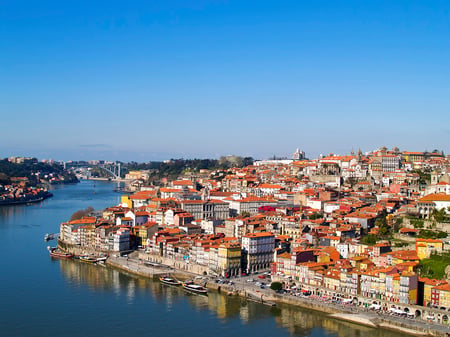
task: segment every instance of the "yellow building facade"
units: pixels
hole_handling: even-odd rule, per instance
[[[443,248],[443,244],[441,240],[425,239],[416,239],[416,252],[419,259],[420,260],[427,258],[429,258],[432,253],[441,253]]]
[[[239,275],[241,264],[241,245],[236,242],[227,242],[219,245],[218,250],[218,265],[222,276],[235,276]]]

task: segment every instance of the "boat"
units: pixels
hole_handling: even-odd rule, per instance
[[[97,258],[96,258],[92,256],[85,255],[81,255],[80,257],[79,255],[79,260],[86,263],[90,263],[93,264],[97,262]]]
[[[59,233],[54,234],[50,233],[46,233],[48,234],[45,234],[44,239],[44,241],[48,241],[53,240],[59,237]]]
[[[52,247],[48,246],[47,248],[51,257],[60,258],[71,258],[75,255],[72,254],[59,251],[57,247]]]
[[[54,235],[52,234],[47,233],[46,235],[45,233],[44,240],[45,241],[53,240],[54,239]]]
[[[199,285],[189,282],[185,283],[182,284],[182,285],[185,290],[195,293],[205,295],[207,295],[208,292],[207,288],[203,287],[204,286]]]
[[[168,285],[177,286],[181,285],[181,282],[173,278],[165,276],[159,278],[161,282],[162,283]]]

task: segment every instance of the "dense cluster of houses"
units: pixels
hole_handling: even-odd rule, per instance
[[[52,195],[45,188],[37,187],[31,187],[27,186],[28,180],[26,177],[16,177],[12,178],[13,182],[11,184],[3,185],[0,184],[0,205],[5,205],[17,203],[23,203],[37,201],[44,199]]]
[[[382,149],[366,154],[359,152],[344,156],[329,155],[310,161],[296,155],[302,160],[268,160],[257,162],[250,166],[187,176],[160,186],[150,186],[145,181],[138,183],[140,190],[131,195],[123,195],[120,204],[104,210],[102,216],[85,218],[61,223],[61,240],[67,243],[106,252],[115,251],[121,252],[139,248],[148,254],[175,260],[182,264],[203,266],[206,273],[228,277],[270,269],[274,277],[307,289],[322,288],[345,294],[407,304],[430,305],[450,309],[450,286],[447,281],[422,278],[416,273],[419,262],[433,254],[450,250],[447,239],[424,239],[416,237],[419,230],[408,222],[399,223],[402,216],[428,220],[436,209],[443,209],[449,214],[450,199],[449,158],[438,152],[411,152]],[[411,242],[410,247],[397,247],[386,240],[371,245],[363,243],[362,238],[369,234],[379,236],[383,225]],[[145,172],[132,172],[132,176],[138,179],[145,177]],[[425,184],[420,172],[428,174],[429,182]],[[441,224],[442,231],[450,230]]]

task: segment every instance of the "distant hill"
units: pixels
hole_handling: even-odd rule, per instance
[[[126,164],[126,168],[128,171],[139,170],[150,170],[150,180],[158,180],[165,177],[174,179],[181,175],[187,171],[194,172],[198,172],[201,170],[225,170],[234,167],[244,167],[253,164],[253,158],[249,157],[229,156],[218,159],[171,159],[170,161],[160,162],[138,163],[134,163],[134,162]]]
[[[24,177],[28,179],[30,185],[36,185],[43,181],[50,183],[73,182],[79,182],[75,175],[64,170],[62,166],[58,164],[51,164],[34,161],[22,163],[17,163],[11,162],[7,159],[0,159],[0,184],[10,184],[14,178],[20,177]]]

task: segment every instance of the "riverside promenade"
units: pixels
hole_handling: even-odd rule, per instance
[[[356,306],[339,304],[321,300],[315,297],[300,297],[287,294],[278,294],[269,288],[262,288],[247,280],[249,278],[240,278],[232,279],[233,284],[216,283],[217,277],[204,276],[184,270],[158,263],[150,262],[137,258],[138,254],[131,254],[127,256],[112,256],[107,259],[106,264],[112,267],[134,275],[157,280],[162,275],[170,275],[181,280],[192,279],[210,289],[230,295],[240,296],[246,299],[268,305],[283,304],[296,306],[328,314],[330,318],[338,319],[374,328],[380,328],[397,331],[411,335],[422,336],[431,336],[446,337],[450,335],[449,327],[421,320],[392,316],[386,313],[376,312]]]

